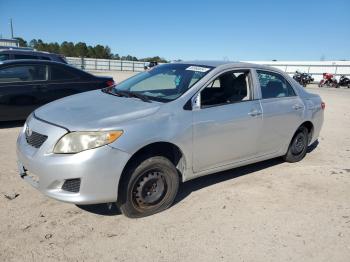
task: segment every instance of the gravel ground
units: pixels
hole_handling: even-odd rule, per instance
[[[304,161],[294,164],[285,163],[276,159],[200,178],[183,184],[175,205],[164,212],[142,219],[129,219],[121,215],[114,205],[110,211],[105,204],[81,207],[56,201],[45,197],[22,180],[18,175],[16,165],[15,142],[22,123],[2,123],[0,127],[0,261],[204,261],[345,261],[350,261],[350,90],[320,89],[310,88],[309,91],[319,93],[326,103],[325,122],[317,147],[311,147]]]

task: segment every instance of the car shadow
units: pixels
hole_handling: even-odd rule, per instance
[[[4,121],[0,122],[0,129],[4,129],[13,128],[22,127],[24,125],[25,121],[23,120],[19,121]]]
[[[108,204],[106,203],[104,203],[102,204],[81,205],[75,205],[79,208],[85,211],[95,214],[105,216],[113,216],[120,215],[121,213],[121,212],[118,208],[115,203]]]
[[[319,142],[317,139],[315,142],[308,147],[307,152],[308,153],[309,153],[315,150],[319,144]]]
[[[191,180],[181,184],[176,198],[175,199],[173,206],[184,200],[187,197],[193,192],[200,190],[203,188],[210,186],[233,179],[274,166],[279,165],[286,162],[280,157],[272,159],[229,170],[208,175]],[[111,216],[120,215],[121,212],[118,208],[115,203],[110,205],[106,204],[82,205],[77,205],[77,207],[86,211],[92,213],[99,215]],[[311,152],[318,146],[319,142],[315,141],[312,145],[310,145],[307,152]]]
[[[184,183],[180,186],[177,196],[173,205],[175,205],[180,202],[191,194],[192,192],[200,190],[203,188],[210,186],[229,180],[233,179],[255,172],[277,165],[284,163],[283,158],[275,158],[268,160],[252,164],[245,166],[224,171],[208,175],[191,180]]]

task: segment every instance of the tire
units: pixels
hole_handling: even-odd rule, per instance
[[[136,160],[126,171],[121,182],[120,191],[118,197],[117,205],[124,215],[130,218],[137,218],[149,216],[164,210],[171,206],[177,194],[179,186],[179,176],[176,168],[167,158],[160,156],[154,156],[152,157]]]
[[[292,139],[287,152],[283,159],[287,162],[293,163],[301,160],[305,157],[307,150],[309,141],[308,132],[307,128],[303,126],[297,130]]]

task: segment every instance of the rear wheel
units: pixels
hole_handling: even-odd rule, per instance
[[[297,162],[301,160],[305,157],[307,150],[309,140],[308,135],[308,129],[303,126],[298,129],[294,135],[290,144],[287,152],[285,156],[283,157],[285,161],[293,163],[293,162]]]
[[[173,203],[177,193],[179,185],[179,176],[175,167],[167,158],[160,156],[155,156],[142,160],[138,160],[127,170],[123,177],[117,204],[125,216],[132,218],[136,218],[148,216],[157,213],[166,209]]]

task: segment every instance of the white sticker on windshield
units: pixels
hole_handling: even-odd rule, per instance
[[[187,68],[185,69],[187,70],[199,72],[206,72],[211,69],[209,68],[197,66],[190,66]]]

